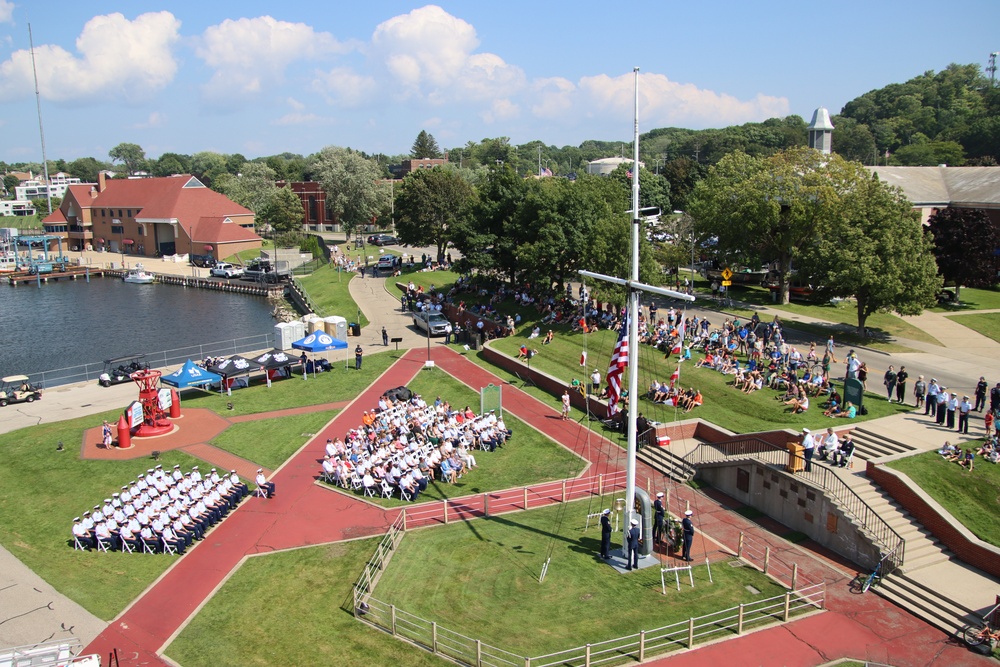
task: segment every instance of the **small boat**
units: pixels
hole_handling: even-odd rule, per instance
[[[156,282],[156,275],[146,272],[142,264],[138,264],[124,276],[124,282],[136,284],[148,284]]]

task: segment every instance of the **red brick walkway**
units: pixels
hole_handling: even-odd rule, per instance
[[[249,499],[129,607],[85,651],[106,654],[115,646],[129,664],[165,664],[157,653],[246,555],[367,535],[383,533],[396,514],[343,494],[326,491],[314,484],[326,437],[342,433],[360,422],[362,411],[374,404],[385,389],[406,384],[422,366],[424,351],[409,351],[276,473],[277,496],[272,500]],[[778,534],[727,509],[730,499],[698,493],[688,487],[673,486],[643,464],[638,465],[638,485],[655,488],[670,487],[674,511],[689,505],[695,509],[699,530],[714,540],[695,539],[696,558],[715,556],[735,548],[741,531],[750,534],[758,546],[770,545],[775,562],[798,562],[803,580],[827,582],[829,612],[656,661],[650,664],[674,666],[716,664],[809,667],[846,656],[889,663],[899,667],[992,665],[993,661],[974,655],[939,632],[875,595],[855,596],[848,592],[847,564],[820,550],[813,554],[780,538]],[[553,407],[542,403],[509,384],[504,386],[504,408],[593,462],[588,474],[610,473],[625,466],[621,449],[572,421],[562,421]],[[442,369],[474,388],[503,381],[447,348],[435,348],[432,356]],[[727,546],[720,550],[714,539]]]

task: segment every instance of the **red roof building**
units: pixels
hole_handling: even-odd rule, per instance
[[[221,259],[246,249],[260,249],[262,240],[254,231],[254,213],[210,189],[193,176],[185,175],[157,178],[106,180],[102,174],[97,185],[69,185],[61,207],[43,220],[46,233],[61,236],[70,249],[95,249],[148,257],[181,254],[202,254]]]

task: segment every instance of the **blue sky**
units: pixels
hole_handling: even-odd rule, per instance
[[[632,130],[632,67],[641,67],[640,127],[718,127],[796,113],[808,119],[817,105],[838,113],[845,102],[869,90],[958,62],[985,65],[990,51],[1000,51],[1000,3],[995,0],[794,2],[775,1],[527,2],[444,1],[434,5],[406,2],[258,2],[254,0],[39,2],[0,1],[0,161],[40,160],[40,146],[28,46],[28,23],[33,31],[48,158],[106,157],[109,149],[122,141],[139,143],[151,158],[166,152],[241,152],[249,158],[287,151],[307,154],[331,144],[390,154],[406,152],[421,129],[431,132],[443,147],[456,147],[488,137],[507,136],[516,144],[538,139],[553,145],[577,145],[586,139],[629,140]]]

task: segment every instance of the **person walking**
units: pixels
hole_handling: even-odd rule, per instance
[[[804,457],[805,461],[804,472],[808,473],[811,472],[811,464],[815,448],[815,442],[810,430],[807,428],[802,428],[803,437],[802,444]]]
[[[363,351],[362,347],[359,343],[356,347],[354,352],[355,356],[355,369],[360,371],[362,367]]]
[[[569,417],[571,404],[570,403],[570,397],[568,389],[564,389],[564,392],[561,398],[561,419],[566,421]]]
[[[975,398],[975,405],[973,409],[978,412],[982,412],[985,406],[988,388],[988,384],[983,376],[981,376],[974,392]]]
[[[630,527],[627,534],[626,570],[638,569],[638,558],[639,544],[641,537],[641,532],[638,519],[634,518],[630,520]]]
[[[908,374],[905,370],[905,366],[901,366],[896,375],[896,399],[899,404],[904,404],[906,385]]]
[[[682,537],[683,541],[682,560],[692,563],[691,550],[695,531],[692,519],[693,511],[689,509],[685,511],[685,516],[682,522]]]
[[[832,336],[831,334],[826,344],[826,354],[828,354],[833,364],[837,362],[834,351],[835,346],[833,334]]]
[[[601,530],[601,538],[600,557],[606,560],[610,558],[610,551],[611,535],[612,531],[610,519],[610,509],[604,509],[601,514],[600,520]]]
[[[665,509],[663,500],[664,496],[664,492],[657,492],[654,504],[654,513],[653,538],[654,544],[660,544],[662,540],[664,528],[665,516]]]
[[[381,334],[383,343],[383,346],[388,347],[389,341],[388,333],[387,332],[384,326],[383,326],[381,330]]]
[[[894,365],[890,365],[885,373],[883,382],[887,392],[887,399],[889,403],[893,403],[893,394],[897,381],[897,374],[894,369]]]
[[[973,407],[967,395],[965,395],[958,407],[959,417],[957,431],[967,435],[969,431],[969,414]]]

